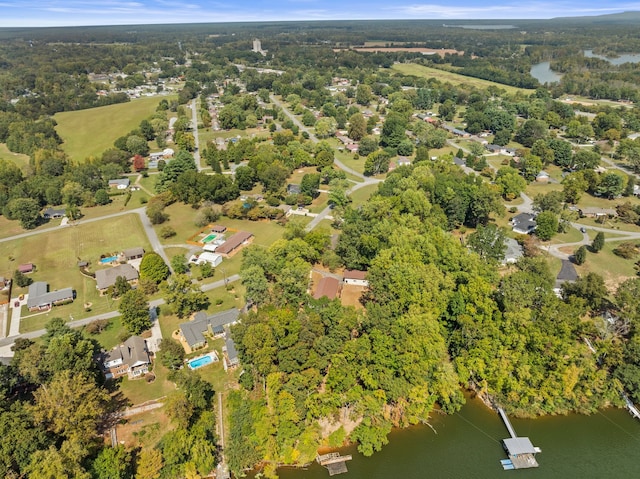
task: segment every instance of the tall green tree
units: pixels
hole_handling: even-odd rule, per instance
[[[122,319],[122,323],[126,330],[132,334],[137,335],[150,328],[151,324],[149,309],[149,304],[145,294],[139,289],[127,291],[122,298],[119,307]]]
[[[152,252],[147,252],[143,257],[140,266],[140,275],[141,279],[149,279],[153,281],[157,284],[166,279],[169,274],[169,269],[162,258],[156,253]]]

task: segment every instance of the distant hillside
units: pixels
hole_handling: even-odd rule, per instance
[[[640,11],[629,11],[625,12],[605,15],[591,16],[569,17],[559,17],[551,19],[550,21],[556,23],[587,23],[604,25],[602,24],[638,24],[640,21]]]

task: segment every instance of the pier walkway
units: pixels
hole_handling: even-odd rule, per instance
[[[528,437],[518,437],[512,425],[505,412],[501,407],[497,407],[498,412],[502,419],[511,437],[503,440],[503,445],[509,458],[501,460],[502,467],[506,470],[530,468],[539,467],[535,458],[535,454],[542,452],[540,448],[533,445]]]

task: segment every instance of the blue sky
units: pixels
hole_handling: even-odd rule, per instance
[[[0,0],[0,27],[95,25],[251,21],[359,19],[473,19],[548,18],[562,16],[600,15],[640,9],[640,1],[550,0],[527,1],[509,0],[427,0],[423,2],[419,0],[226,0],[211,1],[203,0]]]

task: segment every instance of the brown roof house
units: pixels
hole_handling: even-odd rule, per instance
[[[315,292],[313,296],[315,299],[319,299],[323,297],[326,297],[330,299],[335,299],[337,296],[340,289],[340,282],[338,279],[331,277],[323,277],[318,283]]]
[[[123,277],[130,283],[137,281],[139,277],[138,271],[130,264],[123,264],[113,267],[95,271],[96,285],[97,289],[103,294],[111,286],[115,285],[117,277]]]
[[[138,336],[131,336],[121,345],[115,348],[104,356],[102,364],[107,379],[116,378],[126,375],[131,379],[139,378],[148,372],[151,362],[146,342],[144,339]]]
[[[215,252],[224,256],[230,256],[240,249],[240,247],[249,243],[253,239],[254,235],[249,232],[245,232],[241,231],[228,238],[227,241],[217,248],[216,248]]]
[[[143,247],[137,247],[125,250],[121,253],[121,254],[125,261],[129,261],[135,259],[142,258],[144,255],[145,251]]]

